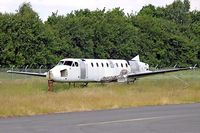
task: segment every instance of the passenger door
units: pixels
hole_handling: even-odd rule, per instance
[[[80,66],[78,62],[74,61],[71,67],[70,66],[71,71],[70,69],[71,73],[71,79],[72,81],[76,81],[80,79],[80,67],[79,69]]]
[[[85,61],[85,60],[82,59],[80,62],[80,79],[86,79],[87,77],[87,65]]]

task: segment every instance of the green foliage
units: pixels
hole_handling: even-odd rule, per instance
[[[189,15],[190,3],[188,0],[184,0],[184,2],[181,1],[181,0],[177,0],[175,1],[170,5],[168,5],[165,9],[165,15],[167,19],[174,21],[180,24],[190,23],[187,21],[189,21],[190,17]]]
[[[163,67],[178,64],[178,66],[185,66],[193,64],[200,63],[200,11],[190,11],[190,2],[187,0],[182,1],[177,0],[165,7],[156,7],[152,5],[144,6],[137,15],[130,14],[126,15],[122,9],[117,8],[107,11],[105,9],[92,11],[85,9],[77,10],[65,15],[59,15],[55,13],[48,17],[47,21],[43,22],[32,8],[30,3],[23,3],[19,8],[17,12],[13,14],[0,13],[0,65],[7,66],[12,66],[14,65],[18,67],[26,65],[34,67],[38,67],[38,65],[43,65],[50,67],[55,64],[58,60],[69,57],[76,58],[117,58],[130,59],[139,53],[142,59],[142,60],[152,65],[158,64]]]

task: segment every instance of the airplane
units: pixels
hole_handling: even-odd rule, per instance
[[[146,63],[140,61],[139,54],[132,59],[131,60],[113,59],[87,59],[69,58],[63,59],[59,61],[59,63],[47,72],[43,73],[26,72],[22,71],[15,71],[9,70],[6,72],[11,73],[29,75],[35,76],[46,77],[47,77],[48,81],[48,91],[52,91],[53,86],[53,82],[70,82],[68,83],[82,82],[86,85],[90,82],[133,82],[138,78],[150,75],[158,74],[163,73],[180,71],[185,70],[189,70],[194,68],[196,67],[177,68],[158,70],[153,71],[149,70],[149,65]]]

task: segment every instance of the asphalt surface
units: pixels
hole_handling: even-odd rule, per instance
[[[45,115],[26,117],[9,118],[5,119],[0,119],[0,133],[200,133],[200,104],[185,104],[183,105],[178,105],[156,106],[152,106],[136,108],[120,109],[109,110],[97,111],[84,112],[66,113],[59,114]]]

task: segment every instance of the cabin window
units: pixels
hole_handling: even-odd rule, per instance
[[[71,61],[65,61],[64,64],[65,65],[71,66],[73,62]]]
[[[126,64],[125,64],[127,68],[128,66],[127,62]]]
[[[123,67],[123,64],[121,62],[121,67]]]
[[[117,68],[118,67],[118,63],[116,63]]]
[[[72,67],[75,67],[75,64],[73,62]]]
[[[92,62],[91,64],[92,68],[94,66]]]
[[[114,65],[112,61],[110,61],[110,67],[113,68],[114,68]]]
[[[99,65],[100,64],[96,63],[96,66],[99,67]]]
[[[78,67],[78,62],[75,62],[75,66]]]
[[[106,63],[107,67],[109,67],[109,65],[110,64]]]
[[[105,64],[101,63],[102,67],[104,67],[104,65]]]

